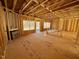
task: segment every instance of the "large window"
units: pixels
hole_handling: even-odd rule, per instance
[[[30,21],[29,24],[30,26],[30,30],[34,30],[35,26],[35,22],[34,21]]]
[[[35,26],[35,22],[34,21],[24,20],[23,23],[23,30],[26,30],[24,31],[29,30],[34,30]]]
[[[44,28],[50,28],[50,22],[44,22]]]
[[[29,30],[29,21],[24,20],[23,23],[23,30]]]

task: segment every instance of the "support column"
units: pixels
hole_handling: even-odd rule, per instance
[[[6,25],[7,29],[8,39],[11,40],[11,37],[9,29],[9,25],[8,14],[7,3],[7,2],[8,1],[4,0],[6,8]]]
[[[40,31],[44,31],[44,30],[43,26],[44,22],[42,19],[40,22]]]
[[[76,43],[77,44],[79,44],[79,19],[78,21],[78,25],[77,32]]]

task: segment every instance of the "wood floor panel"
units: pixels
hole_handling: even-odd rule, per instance
[[[6,54],[6,58],[4,59],[79,59],[79,46],[75,45],[73,40],[72,42],[70,38],[70,41],[69,39],[57,36],[51,35],[44,33],[33,33],[35,34],[31,34],[27,36],[22,37],[12,41],[8,44],[8,46]]]

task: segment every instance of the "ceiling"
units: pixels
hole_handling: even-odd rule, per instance
[[[71,7],[75,5],[78,5],[79,4],[79,0],[6,0],[6,1],[7,5],[7,7],[15,12],[20,13],[26,15],[37,17],[45,19],[52,19],[53,17],[53,15],[54,17],[56,13],[59,18],[59,16],[58,15],[62,14],[63,16],[63,13],[68,13],[63,11],[68,11],[72,9],[70,8],[69,10],[69,7]],[[1,1],[3,6],[5,6],[5,3],[4,2],[5,0],[2,0]],[[57,14],[58,13],[60,14]]]

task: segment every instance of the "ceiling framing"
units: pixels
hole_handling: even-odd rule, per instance
[[[67,8],[72,6],[77,5],[79,4],[79,0],[7,0],[7,8],[8,8],[14,11],[15,12],[20,13],[26,15],[38,17],[44,17],[45,20],[45,17],[49,16],[53,16],[51,15],[55,13],[54,12],[59,10]],[[5,7],[5,5],[4,0],[1,0],[3,6]],[[47,17],[50,18],[52,17]]]

